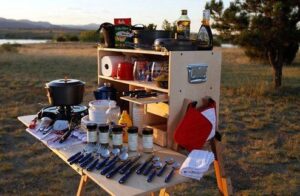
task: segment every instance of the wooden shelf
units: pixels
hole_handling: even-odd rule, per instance
[[[153,103],[166,102],[168,101],[168,98],[153,97],[141,98],[134,98],[127,96],[123,96],[125,97],[120,97],[120,99],[128,101],[134,103],[141,105],[149,104]]]
[[[110,77],[99,75],[99,78],[112,81],[126,84],[139,87],[143,87],[144,88],[153,90],[161,92],[168,93],[169,91],[168,89],[164,89],[156,86],[156,84],[152,82],[143,82],[124,80],[120,80]]]
[[[143,54],[154,55],[165,56],[169,56],[169,54],[166,50],[165,52],[150,50],[134,49],[125,49],[109,48],[103,48],[99,46],[98,45],[98,49],[99,51],[116,52],[126,53]]]

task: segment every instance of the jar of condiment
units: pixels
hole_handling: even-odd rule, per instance
[[[128,134],[128,145],[129,151],[137,151],[138,145],[138,127],[132,126],[133,127],[129,127],[127,130]]]
[[[96,144],[97,142],[97,124],[93,123],[89,123],[86,125],[87,131],[87,143]]]
[[[113,148],[122,148],[123,142],[123,127],[119,125],[114,125],[112,128],[112,140]]]
[[[100,145],[106,147],[108,147],[109,143],[109,125],[107,124],[100,124],[98,130],[99,128],[99,133],[98,138],[99,138],[98,140]]]
[[[149,153],[153,152],[153,129],[151,128],[145,127],[142,132],[143,136],[143,150],[145,153]]]

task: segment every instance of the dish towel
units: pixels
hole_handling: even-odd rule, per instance
[[[179,171],[179,175],[180,174],[183,176],[191,178],[198,180],[200,180],[205,172],[209,170],[210,165],[214,160],[214,155],[212,152],[201,150],[193,150],[186,159],[183,163]]]

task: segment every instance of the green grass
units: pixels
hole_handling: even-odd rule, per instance
[[[296,195],[300,190],[299,182],[300,176],[300,121],[300,57],[299,53],[294,65],[284,68],[283,86],[279,91],[274,91],[272,85],[272,71],[270,67],[251,62],[243,54],[240,49],[223,49],[222,79],[219,126],[225,146],[225,168],[232,181],[234,192],[238,195]],[[66,76],[86,81],[87,87],[85,103],[93,98],[92,91],[97,85],[96,51],[92,45],[49,44],[18,47],[18,53],[0,53],[0,174],[0,195],[75,195],[80,176],[43,145],[24,131],[24,126],[16,120],[17,116],[36,113],[42,106],[41,104],[47,104],[46,93],[44,89],[44,83],[48,81]],[[209,173],[199,182],[195,181],[179,185],[170,190],[175,195],[218,195],[214,173]],[[89,183],[87,189],[87,195],[103,195],[106,193],[93,183]]]

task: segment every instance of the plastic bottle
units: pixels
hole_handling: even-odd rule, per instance
[[[199,42],[199,50],[212,50],[213,46],[213,37],[209,22],[210,18],[210,10],[204,10],[203,13],[203,17],[202,24],[199,30],[198,34],[197,39]]]
[[[187,10],[181,10],[181,14],[182,13],[180,17],[177,21],[176,23],[176,27],[177,39],[189,39],[190,37],[190,27],[191,21],[187,15]]]
[[[106,115],[107,123],[111,125],[116,125],[118,123],[120,114],[120,107],[116,105],[116,102],[114,101],[110,101],[109,103],[109,107],[106,111]]]
[[[129,126],[130,128],[132,125],[132,121],[129,115],[126,110],[123,110],[123,111],[120,118],[119,122],[119,126],[120,125],[122,126],[124,131],[123,134],[123,142],[127,143],[128,141],[128,134],[127,130]]]

